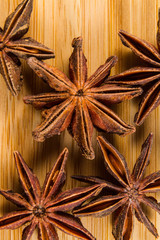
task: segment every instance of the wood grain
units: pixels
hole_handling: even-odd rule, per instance
[[[118,73],[130,67],[137,65],[140,61],[134,56],[130,50],[124,47],[121,43],[117,33],[119,29],[124,29],[156,45],[156,35],[158,15],[158,9],[160,6],[160,0],[34,0],[34,6],[28,35],[50,47],[55,50],[56,58],[47,62],[56,66],[68,75],[68,60],[72,51],[71,44],[73,38],[82,35],[84,42],[83,48],[88,61],[88,67],[89,75],[95,71],[110,55],[117,55],[119,59],[118,65],[112,70],[112,74]],[[5,189],[14,189],[14,191],[21,191],[20,185],[18,181],[13,155],[14,150],[20,151],[25,160],[38,176],[42,184],[46,173],[51,167],[59,154],[66,145],[69,149],[70,153],[67,168],[67,181],[65,187],[67,189],[81,185],[70,179],[71,175],[76,174],[104,176],[103,165],[103,159],[96,142],[96,137],[98,133],[94,132],[93,144],[96,151],[96,159],[92,161],[84,159],[75,143],[66,131],[59,136],[56,136],[43,143],[37,143],[32,138],[32,131],[41,120],[40,112],[37,111],[30,106],[24,104],[22,100],[23,96],[44,91],[49,89],[41,80],[37,78],[25,63],[23,63],[24,83],[21,93],[18,97],[12,97],[5,85],[4,81],[0,75],[0,140],[1,144],[0,151],[0,166],[1,170],[0,181],[0,188]],[[154,132],[154,140],[151,157],[151,161],[146,173],[147,174],[160,169],[160,112],[158,108],[150,114],[142,126],[137,128],[136,134],[123,138],[118,136],[105,135],[126,158],[131,170],[140,152],[141,146],[144,140],[150,132]],[[108,240],[113,239],[112,232],[112,217],[96,218],[82,218],[83,225],[99,240]],[[114,109],[125,122],[133,123],[134,115],[138,108],[138,99],[118,104]],[[4,21],[8,14],[14,10],[21,0],[0,0],[0,26],[3,27]],[[132,239],[154,239],[151,233],[141,224],[134,218],[134,227]],[[12,231],[6,230],[0,232],[0,240],[20,240],[22,229]],[[0,213],[1,215],[15,209],[15,206],[9,204],[7,200],[0,196]],[[156,226],[160,235],[160,216],[150,209],[146,209],[150,219]],[[73,240],[74,238],[58,231],[60,240]],[[156,194],[157,199],[160,200],[160,195]],[[36,240],[36,232],[32,238]]]

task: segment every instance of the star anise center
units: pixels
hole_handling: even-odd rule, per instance
[[[45,215],[46,211],[47,210],[43,207],[39,205],[40,206],[35,206],[33,209],[33,213],[36,217],[41,218]]]
[[[75,96],[80,96],[78,97],[83,96],[83,92],[84,94],[83,89],[79,89],[76,93]]]
[[[139,194],[137,189],[135,187],[131,187],[127,189],[127,193],[130,200],[136,200]]]

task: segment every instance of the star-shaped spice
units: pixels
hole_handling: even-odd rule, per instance
[[[31,38],[22,38],[28,31],[29,27],[29,23],[33,5],[33,0],[25,0],[20,4],[18,5],[14,12],[9,15],[6,20],[4,25],[4,29],[0,28],[0,71],[9,89],[13,95],[17,95],[19,91],[22,84],[21,63],[19,57],[25,59],[29,57],[34,56],[41,59],[46,59],[53,58],[54,54],[52,50],[39,43]]]
[[[24,161],[19,153],[17,152],[14,153],[15,160],[18,173],[21,184],[24,190],[25,196],[9,191],[0,190],[0,193],[8,200],[22,208],[8,214],[7,214],[0,218],[0,229],[15,229],[21,226],[26,223],[30,222],[30,224],[24,228],[22,236],[22,240],[29,240],[34,232],[35,228],[38,228],[38,240],[59,240],[55,227],[61,230],[78,238],[86,240],[92,240],[96,239],[82,226],[82,224],[79,219],[75,217],[69,213],[75,207],[79,205],[90,197],[91,197],[99,191],[99,185],[90,187],[77,188],[61,192],[61,190],[65,182],[65,167],[68,153],[68,149],[64,149],[64,150],[60,155],[57,160],[50,172],[46,176],[44,184],[42,189],[38,180],[38,179],[29,168]]]
[[[115,133],[123,135],[134,132],[135,128],[123,122],[112,110],[106,106],[121,102],[127,99],[130,99],[142,93],[141,88],[122,87],[115,84],[102,84],[109,75],[111,69],[117,61],[117,57],[115,56],[108,58],[104,65],[100,66],[92,76],[87,79],[87,67],[86,63],[87,61],[82,50],[82,38],[78,37],[73,40],[72,45],[74,49],[69,61],[69,65],[70,79],[62,72],[56,68],[48,65],[34,58],[29,58],[28,63],[35,73],[50,85],[54,90],[53,92],[41,94],[34,96],[28,96],[24,98],[24,102],[30,104],[39,109],[43,108],[45,109],[42,113],[44,120],[33,132],[34,139],[38,141],[42,141],[56,134],[59,134],[68,127],[69,132],[78,144],[86,158],[90,159],[94,159],[94,153],[91,142],[93,129],[93,126],[102,131]]]
[[[135,121],[136,125],[141,125],[152,110],[159,106],[160,102],[160,20],[158,23],[157,41],[158,49],[156,49],[153,45],[148,42],[137,37],[122,30],[119,33],[119,35],[123,44],[131,49],[133,52],[135,54],[151,66],[147,67],[138,67],[132,68],[116,76],[110,78],[110,81],[114,84],[127,84],[135,86],[140,86],[145,87],[145,93],[139,105],[139,109],[135,117]]]
[[[133,170],[131,175],[124,157],[108,142],[102,137],[98,137],[98,141],[102,150],[105,162],[105,166],[107,171],[107,177],[110,173],[113,178],[113,182],[109,182],[98,178],[92,177],[74,176],[76,179],[87,182],[94,183],[99,183],[106,184],[101,193],[96,197],[98,199],[92,201],[88,204],[83,205],[77,209],[72,212],[77,216],[86,216],[90,215],[95,216],[105,216],[115,212],[113,228],[113,234],[116,240],[126,240],[130,239],[131,234],[133,225],[133,216],[134,212],[138,220],[143,223],[154,236],[158,237],[157,231],[154,225],[150,221],[147,217],[143,210],[141,205],[145,204],[155,210],[160,214],[160,204],[157,203],[156,199],[150,196],[146,196],[147,193],[151,193],[160,191],[160,171],[155,172],[151,174],[144,178],[143,177],[146,168],[149,163],[149,158],[151,149],[152,139],[152,134],[149,134],[148,138],[147,138],[142,146],[141,154],[136,162]],[[109,188],[112,192],[111,196],[108,194]]]

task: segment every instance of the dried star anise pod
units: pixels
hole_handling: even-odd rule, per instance
[[[135,116],[135,121],[136,125],[141,125],[152,110],[159,106],[160,102],[160,19],[158,23],[157,41],[158,49],[156,49],[153,45],[148,42],[137,37],[122,30],[119,33],[119,35],[123,44],[131,49],[133,52],[135,54],[150,65],[149,67],[138,67],[132,68],[116,76],[109,78],[114,84],[127,84],[135,86],[140,86],[145,87],[145,93],[139,105],[139,109]],[[160,16],[160,11],[159,14]]]
[[[19,91],[22,84],[21,63],[19,58],[27,59],[29,57],[34,56],[41,59],[46,59],[53,58],[54,54],[52,50],[39,43],[31,38],[22,38],[28,31],[29,27],[29,23],[33,5],[33,0],[25,0],[20,4],[18,5],[14,12],[9,15],[6,20],[4,25],[4,29],[0,28],[0,71],[6,83],[8,88],[13,95],[17,95]]]
[[[149,163],[149,158],[151,149],[152,139],[152,134],[149,135],[142,146],[141,154],[137,160],[131,174],[127,166],[125,158],[108,142],[102,137],[98,137],[98,141],[102,150],[105,162],[105,166],[107,171],[107,177],[109,172],[113,178],[113,183],[99,178],[94,177],[74,176],[72,177],[79,180],[91,183],[101,183],[107,185],[103,188],[103,192],[99,193],[97,197],[88,204],[85,204],[73,211],[76,216],[98,216],[100,217],[108,215],[115,212],[114,219],[113,230],[113,234],[116,240],[126,240],[130,239],[131,234],[133,225],[133,213],[141,223],[142,222],[155,237],[159,237],[157,231],[155,227],[147,217],[142,208],[142,204],[145,204],[155,210],[160,214],[160,204],[157,203],[156,199],[150,196],[146,196],[146,193],[151,193],[160,191],[160,171],[155,172],[151,174],[144,178],[143,177],[146,168]],[[110,188],[112,193],[109,196],[108,192]]]
[[[22,209],[6,214],[0,218],[0,229],[15,229],[21,226],[26,223],[30,222],[30,224],[24,228],[22,236],[22,240],[29,240],[34,232],[35,228],[38,228],[38,240],[59,240],[55,227],[61,230],[78,238],[88,240],[93,240],[95,239],[83,226],[79,219],[75,217],[69,213],[75,207],[79,205],[90,197],[91,197],[99,191],[99,185],[90,187],[76,188],[62,192],[61,191],[66,179],[65,167],[68,154],[68,150],[64,148],[64,151],[60,155],[57,160],[50,172],[46,176],[46,178],[42,189],[38,179],[29,168],[21,156],[18,152],[14,152],[15,161],[20,181],[22,186],[24,190],[25,196],[13,192],[9,190],[8,191],[0,190],[0,194],[1,194],[8,200],[20,207]]]
[[[44,120],[33,132],[34,139],[38,141],[42,141],[56,134],[59,134],[68,127],[69,132],[78,144],[86,158],[90,159],[94,159],[94,153],[91,142],[93,129],[93,126],[99,130],[125,135],[134,132],[135,128],[125,123],[110,109],[105,105],[111,105],[138,96],[142,92],[141,88],[133,88],[109,84],[102,85],[105,79],[109,76],[111,68],[114,66],[117,61],[117,57],[115,56],[108,58],[104,65],[100,66],[92,76],[87,79],[87,67],[86,63],[87,61],[82,50],[82,37],[78,37],[73,40],[72,45],[74,49],[69,61],[69,65],[70,79],[62,72],[56,68],[48,65],[34,58],[29,58],[28,63],[38,76],[48,83],[50,87],[54,89],[54,92],[41,94],[33,96],[28,96],[24,98],[24,102],[30,104],[39,109],[43,108],[45,109],[42,113]]]

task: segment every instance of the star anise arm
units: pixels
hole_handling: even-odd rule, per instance
[[[142,180],[139,185],[139,190],[145,193],[150,192],[156,192],[160,191],[160,171],[156,171],[158,172],[155,172],[149,175]]]
[[[91,88],[99,86],[105,79],[106,78],[107,78],[110,73],[111,68],[116,64],[118,60],[117,56],[113,56],[109,57],[106,61],[105,64],[101,65],[96,71],[94,74],[90,76],[88,80],[86,81],[84,87],[84,91],[86,91],[90,89]]]
[[[145,170],[149,163],[149,159],[151,151],[151,148],[153,140],[153,135],[154,134],[150,133],[147,138],[143,144],[141,149],[141,153],[134,166],[132,174],[133,179],[136,181],[138,180],[139,181],[141,180],[144,174]]]
[[[47,138],[48,138],[54,135],[59,134],[66,129],[69,125],[71,121],[72,117],[76,102],[76,100],[74,97],[70,97],[65,101],[60,104],[42,112],[42,114],[45,119],[40,125],[36,127],[36,128],[33,132],[33,136],[35,140],[42,142]]]
[[[160,101],[160,83],[159,81],[155,83],[147,92],[140,103],[138,112],[136,113],[134,122],[135,120],[136,125],[141,125],[152,110],[153,111],[158,105],[159,107]]]
[[[43,224],[45,227],[49,237],[49,240],[55,239],[53,240],[59,240],[59,238],[55,228],[54,227],[54,226],[46,221],[42,221],[45,222]],[[44,240],[46,240],[45,238]]]
[[[59,240],[58,234],[57,233],[53,225],[46,221],[47,217],[44,217],[44,220],[39,221],[38,228],[38,239],[41,240]]]
[[[38,226],[38,240],[46,240],[44,239],[49,240],[49,237],[45,226],[44,225],[44,221],[42,220],[43,221],[39,221]]]
[[[136,211],[136,208],[135,210],[135,216],[137,220],[141,223],[143,223],[140,216],[139,217],[139,212]]]
[[[12,193],[14,192],[7,190],[9,191],[0,190],[0,194],[4,196],[6,199],[15,204],[19,207],[24,207],[28,209],[31,209],[31,205],[27,202],[25,198],[21,197],[23,196],[17,193]]]
[[[126,100],[129,100],[142,94],[142,89],[140,88],[134,88],[123,86],[119,86],[115,84],[103,84],[105,85],[96,88],[92,88],[87,90],[84,94],[86,94],[88,98],[89,97],[90,97],[99,101],[106,104],[112,104],[119,103]]]
[[[49,108],[62,102],[68,98],[69,98],[69,94],[67,93],[63,93],[58,92],[54,93],[44,93],[33,96],[27,96],[23,98],[24,102],[27,104],[32,104],[36,109]]]
[[[2,217],[0,217],[0,229],[15,229],[32,220],[33,216],[31,213],[31,211],[25,210],[21,211],[12,212],[8,214],[6,214]]]
[[[63,72],[58,69],[47,64],[33,57],[30,58],[26,61],[36,74],[46,82],[50,85],[49,86],[57,91],[61,91],[60,92],[64,91],[68,91],[72,94],[73,94],[77,91],[76,87],[68,78]]]
[[[26,59],[30,57],[35,57],[41,59],[45,59],[54,58],[55,56],[53,52],[54,51],[50,49],[44,45],[31,38],[25,38],[15,41],[10,41],[6,44],[5,51],[7,53],[11,53],[21,58]]]
[[[73,212],[75,215],[80,217],[83,216],[94,216],[99,217],[106,216],[112,213],[117,209],[127,202],[128,197],[124,194],[120,194],[118,195],[112,195],[104,196],[83,206],[76,208]]]
[[[13,95],[17,95],[19,93],[22,83],[21,66],[21,64],[19,60],[16,56],[10,56],[6,54],[4,50],[3,49],[1,53],[0,51],[0,71],[5,80],[6,84],[8,88],[11,92]]]
[[[83,182],[91,184],[99,184],[107,182],[106,181],[97,177],[87,176],[73,176],[75,175],[71,176],[72,178],[80,181]]]
[[[47,203],[46,206],[48,212],[57,211],[70,211],[74,208],[80,205],[87,200],[92,197],[98,195],[98,193],[102,190],[103,186],[103,184],[96,184],[96,185],[89,187],[79,188],[75,188],[71,190],[66,191],[58,195],[56,199]]]
[[[129,240],[132,232],[133,224],[133,215],[131,205],[130,207],[128,201],[122,208],[118,216],[114,222],[112,233],[116,240]]]
[[[146,195],[142,195],[142,196],[143,197],[139,198],[141,202],[147,205],[153,209],[160,214],[160,205],[155,198],[151,197],[147,197]]]
[[[97,101],[97,100],[90,97],[86,97],[86,102],[90,115],[93,125],[99,129],[104,131],[106,132],[117,133],[117,134],[125,136],[126,135],[134,132],[135,130],[136,129],[132,126],[128,124],[127,124],[123,121],[110,109],[103,104]]]
[[[91,139],[92,139],[93,127],[92,123],[88,110],[85,99],[82,97],[77,97],[77,102],[71,123],[68,128],[69,132],[73,137],[76,141],[81,150],[83,155],[88,159],[94,159],[95,156],[94,153],[92,146]]]
[[[94,177],[90,176],[72,176],[72,178],[80,181],[83,182],[91,184],[101,184],[101,186],[102,188],[107,187],[113,190],[115,190],[121,192],[124,190],[122,187],[118,187],[118,186],[114,184],[99,178]]]
[[[119,74],[112,76],[107,79],[106,79],[105,83],[108,84],[117,84],[137,86],[144,86],[144,85],[153,81],[160,78],[160,70],[159,68],[143,67],[133,67],[135,68],[131,68]]]
[[[23,229],[22,236],[22,240],[30,240],[31,237],[36,227],[37,227],[38,221],[35,217],[34,219],[32,219],[31,223]]]
[[[4,34],[2,40],[3,42],[4,40],[6,41],[10,39],[18,39],[22,37],[25,33],[27,33],[29,26],[30,17],[32,10],[33,4],[33,0],[25,0],[20,4],[18,5],[14,12],[9,15],[6,20],[4,27]]]
[[[55,197],[61,190],[62,186],[63,187],[66,177],[65,167],[68,155],[68,150],[66,147],[59,156],[56,162],[53,167],[49,173],[47,173],[46,178],[44,182],[42,197],[43,198],[45,199],[45,202],[49,201],[53,195]]]
[[[83,226],[79,219],[75,217],[72,215],[66,213],[59,212],[52,214],[53,213],[48,213],[47,215],[47,219],[46,221],[55,226],[66,233],[74,236],[80,239],[87,240],[95,240],[95,239]]]
[[[144,223],[144,224],[149,231],[157,238],[158,236],[157,230],[153,224],[144,213],[140,205],[140,204],[137,203],[135,206],[136,211],[137,211],[142,223]]]
[[[128,210],[128,212],[127,217],[125,221],[125,225],[123,226],[125,226],[123,236],[124,236],[124,240],[129,240],[131,236],[133,227],[133,211],[131,205]]]
[[[70,78],[72,81],[76,86],[78,90],[83,89],[85,83],[87,79],[87,66],[86,64],[87,60],[84,55],[82,49],[82,37],[77,37],[79,38],[74,38],[72,42],[72,46],[74,49],[72,54],[69,59],[69,68]]]
[[[97,139],[103,154],[105,160],[105,164],[108,171],[117,181],[123,185],[121,186],[127,186],[131,181],[130,173],[125,159],[118,151],[115,147],[102,137],[100,135]]]
[[[128,47],[138,56],[145,61],[146,61],[153,65],[160,67],[160,55],[156,48],[148,42],[137,37],[133,35],[126,32],[127,31],[120,30],[119,33],[119,35],[123,44]]]
[[[18,173],[21,183],[26,195],[27,195],[29,199],[29,204],[30,202],[33,206],[37,203],[38,204],[40,199],[41,191],[41,190],[38,178],[36,176],[29,168],[25,162],[19,152],[14,152],[14,156]]]

